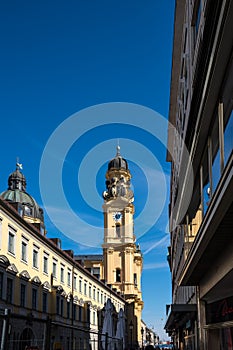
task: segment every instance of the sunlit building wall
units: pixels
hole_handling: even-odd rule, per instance
[[[47,346],[54,348],[61,345],[67,349],[71,349],[73,345],[77,348],[87,348],[92,340],[101,329],[103,316],[102,311],[106,302],[109,297],[115,308],[115,319],[120,309],[125,307],[125,301],[122,296],[104,283],[96,276],[80,265],[75,259],[71,250],[63,250],[61,240],[56,238],[52,239],[47,238],[43,220],[43,211],[26,191],[23,185],[25,178],[18,167],[10,176],[8,183],[8,190],[1,195],[0,204],[0,329],[9,332],[8,345],[10,350],[17,343],[20,349],[24,350],[27,345],[36,345],[43,349]],[[7,334],[1,341],[6,343]],[[95,339],[97,345],[99,340]]]

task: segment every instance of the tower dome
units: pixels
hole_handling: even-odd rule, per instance
[[[108,201],[118,197],[124,198],[128,201],[133,202],[133,192],[130,187],[130,182],[131,176],[126,159],[122,158],[120,154],[120,146],[117,146],[117,152],[115,157],[109,161],[108,165],[108,169],[106,175],[106,189],[102,194],[105,201]]]
[[[2,198],[12,204],[17,208],[19,212],[24,218],[27,217],[29,222],[35,222],[42,223],[44,222],[43,211],[32,196],[26,192],[26,179],[20,170],[22,169],[22,165],[18,163],[16,165],[16,170],[9,175],[8,182],[8,189],[1,194]]]
[[[110,161],[108,165],[108,170],[113,169],[123,169],[128,170],[128,165],[127,161],[123,158],[121,157],[120,152],[120,147],[118,144],[117,148],[117,152],[115,157],[111,160]]]

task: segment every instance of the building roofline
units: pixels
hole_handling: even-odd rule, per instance
[[[0,198],[0,210],[1,208],[7,213],[5,214],[9,215],[14,218],[14,220],[22,226],[32,234],[38,239],[40,240],[51,248],[55,250],[57,254],[58,254],[69,261],[74,267],[76,267],[93,280],[100,285],[103,286],[117,297],[125,302],[125,299],[102,281],[97,278],[93,275],[80,264],[76,261],[66,252],[60,248],[56,246],[56,244],[48,238],[42,235],[40,232],[33,224],[29,223],[22,218],[14,207],[8,202]]]

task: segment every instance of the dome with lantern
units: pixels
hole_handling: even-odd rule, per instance
[[[105,201],[108,201],[118,197],[125,198],[128,202],[133,202],[133,192],[130,187],[130,180],[131,176],[126,159],[123,158],[120,153],[120,147],[118,144],[117,148],[117,152],[115,157],[109,161],[108,165],[108,169],[106,175],[106,189],[102,195]]]
[[[16,170],[9,175],[8,182],[8,189],[1,194],[1,197],[5,200],[14,205],[18,211],[20,215],[24,217],[28,217],[30,222],[39,222],[43,223],[44,221],[43,211],[32,196],[26,192],[26,179],[22,172],[21,173],[22,165],[18,163],[16,165]]]

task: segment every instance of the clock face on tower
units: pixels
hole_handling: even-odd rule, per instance
[[[121,220],[122,217],[122,213],[118,212],[114,212],[113,214],[113,218],[116,222]]]

